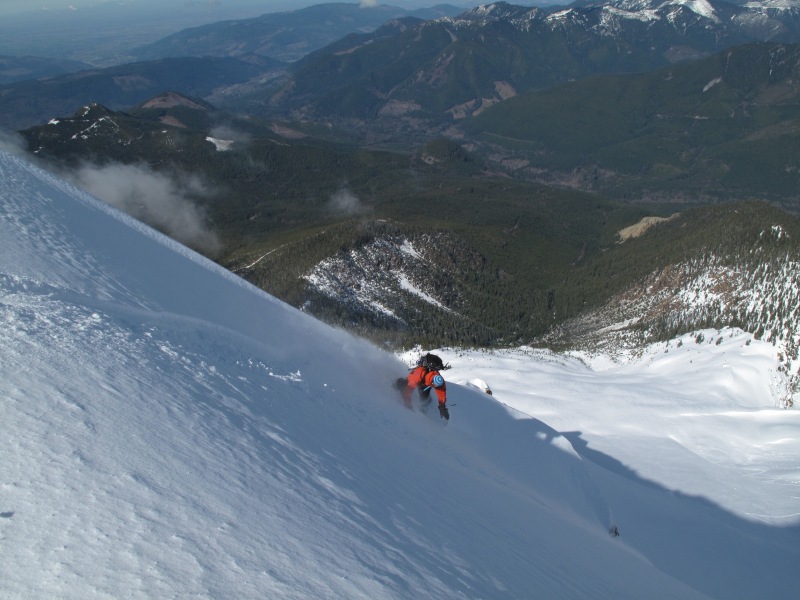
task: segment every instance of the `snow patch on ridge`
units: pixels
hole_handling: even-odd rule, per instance
[[[684,6],[701,16],[714,21],[720,21],[712,5],[706,0],[674,0],[668,4]]]
[[[204,138],[215,146],[216,150],[221,152],[228,151],[232,148],[233,144],[233,140],[225,140],[209,137]]]
[[[400,273],[397,277],[401,288],[435,306],[449,312],[451,310],[428,294],[423,291],[411,282],[405,274]]]
[[[707,92],[708,91],[723,81],[722,77],[718,77],[714,79],[713,79],[704,86],[703,91],[703,92]]]
[[[397,308],[404,304],[402,298],[398,298],[398,292],[409,294],[439,309],[452,312],[448,307],[420,284],[421,275],[432,277],[431,266],[411,241],[406,238],[396,239],[390,237],[378,238],[364,245],[321,261],[304,278],[314,290],[341,303],[358,306],[368,311],[402,321]]]

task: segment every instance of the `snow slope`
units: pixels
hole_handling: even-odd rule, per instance
[[[707,331],[701,336],[690,336],[653,346],[643,357],[615,363],[602,357],[569,357],[531,349],[490,353],[441,350],[450,360],[449,380],[492,391],[492,397],[516,410],[520,419],[535,418],[547,423],[569,440],[613,508],[622,539],[658,567],[715,598],[793,597],[800,581],[797,569],[800,548],[800,412],[775,407],[780,391],[774,370],[778,363],[774,347],[738,330]]]
[[[0,152],[0,544],[0,598],[234,597],[238,598],[732,598],[789,596],[797,591],[798,528],[795,518],[782,514],[781,527],[742,516],[749,498],[769,501],[769,493],[744,494],[728,507],[703,494],[689,460],[685,491],[680,467],[688,444],[654,445],[670,466],[662,483],[643,446],[637,467],[625,466],[615,456],[629,457],[636,438],[616,435],[625,428],[619,403],[593,416],[587,401],[596,389],[624,390],[635,408],[623,419],[639,434],[658,421],[674,389],[670,370],[594,371],[574,361],[555,357],[498,358],[503,368],[483,371],[501,402],[468,385],[449,385],[452,419],[448,425],[401,407],[389,385],[406,368],[398,358],[322,324],[259,291],[219,267],[22,160]],[[795,496],[780,504],[782,513],[797,500],[797,412],[764,408],[763,427],[780,424],[786,452],[794,453],[774,497]],[[637,387],[646,379],[658,402],[649,409]],[[586,433],[557,431],[571,425],[579,407]],[[707,467],[708,473],[730,484],[731,469]],[[729,431],[748,429],[733,415]],[[511,398],[534,416],[508,408]],[[698,414],[709,408],[695,396]],[[607,535],[618,523],[621,537]]]

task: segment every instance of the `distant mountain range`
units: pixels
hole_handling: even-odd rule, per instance
[[[78,61],[68,60],[50,59],[32,56],[18,56],[0,55],[0,86],[28,80],[46,78],[79,71],[90,69],[90,65]]]
[[[254,19],[223,22],[181,32],[138,50],[144,62],[52,78],[45,83],[22,82],[0,87],[0,126],[16,129],[71,112],[93,101],[116,109],[168,90],[209,99],[212,90],[220,94],[212,101],[222,108],[283,118],[322,120],[344,123],[351,130],[371,122],[368,128],[396,138],[397,129],[441,128],[459,123],[512,96],[603,73],[642,72],[683,61],[711,55],[730,46],[759,41],[800,42],[800,8],[793,3],[750,2],[742,6],[716,1],[615,1],[598,4],[575,4],[568,7],[529,8],[500,2],[462,11],[448,4],[415,12],[385,7],[363,9],[354,4],[324,4],[291,12],[270,14]],[[236,58],[247,66],[231,63],[231,77],[219,77],[218,62],[201,63],[209,57]],[[185,57],[195,57],[180,70],[172,66]],[[276,77],[279,64],[288,69],[284,77]],[[277,60],[295,60],[289,67]],[[97,83],[103,78],[115,85]],[[141,87],[143,94],[129,93]]]
[[[463,12],[462,8],[444,4],[429,8],[409,10],[383,4],[366,8],[354,3],[332,3],[316,5],[288,12],[270,13],[256,18],[221,22],[184,30],[158,41],[133,50],[133,54],[141,60],[190,56],[221,56],[230,57],[251,54],[270,57],[282,61],[291,62],[350,34],[371,32],[388,20],[406,17],[414,17],[425,20],[454,15]]]
[[[167,91],[178,91],[188,96],[203,98],[211,95],[217,90],[243,84],[254,79],[263,81],[281,64],[266,57],[249,56],[239,58],[195,57],[163,59],[123,65],[102,69],[91,69],[44,79],[34,79],[0,87],[0,128],[15,130],[33,126],[54,118],[71,115],[82,106],[97,103],[115,110],[126,109]]]
[[[291,79],[271,97],[270,108],[309,118],[333,118],[418,120],[422,117],[438,122],[458,122],[512,96],[601,73],[642,72],[682,61],[704,57],[735,45],[759,41],[800,42],[800,8],[795,4],[779,5],[755,2],[742,6],[712,0],[682,1],[615,1],[560,8],[528,8],[501,2],[480,6],[456,16],[423,21],[408,18],[392,21],[372,33],[349,36],[303,58],[290,68]]]

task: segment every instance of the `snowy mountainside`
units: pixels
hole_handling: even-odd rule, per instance
[[[450,23],[458,27],[483,27],[492,22],[505,21],[524,31],[530,27],[532,21],[544,21],[555,27],[565,22],[580,23],[599,31],[611,24],[629,20],[649,22],[663,21],[677,27],[692,23],[692,16],[698,19],[697,23],[705,21],[707,27],[723,25],[734,26],[737,21],[741,22],[760,15],[770,15],[778,19],[789,18],[800,11],[800,3],[793,0],[755,2],[746,2],[738,6],[734,3],[722,3],[711,0],[611,0],[609,1],[578,3],[565,7],[556,6],[549,9],[537,7],[526,7],[500,2],[478,6],[455,17],[442,17],[437,21]]]
[[[740,327],[751,333],[753,339],[763,339],[775,347],[775,372],[776,406],[791,407],[800,393],[799,349],[800,345],[800,264],[791,248],[767,256],[764,246],[754,245],[750,256],[737,259],[712,253],[699,256],[690,261],[667,265],[613,298],[601,308],[592,310],[558,328],[546,337],[552,343],[567,339],[573,347],[606,354],[623,353],[640,350],[654,341],[674,338],[680,334],[709,328]],[[788,239],[781,226],[777,224],[761,232],[759,243],[779,248]],[[724,335],[697,335],[697,342],[722,344]]]
[[[646,541],[636,547],[607,534],[618,517],[595,470],[573,448],[568,439],[539,420],[516,413],[483,393],[453,383],[448,390],[455,415],[446,428],[402,407],[388,385],[405,367],[398,359],[285,305],[190,251],[46,173],[4,153],[0,155],[0,319],[0,408],[4,430],[0,468],[0,595],[8,597],[163,597],[400,598],[441,597],[702,598],[715,588],[726,589],[721,568],[706,569],[700,578],[674,560],[648,558]],[[754,566],[785,570],[784,533],[750,528]],[[786,589],[783,576],[757,582],[763,590]],[[649,486],[632,482],[630,497]],[[711,509],[711,520],[732,518]],[[722,532],[726,547],[737,542]]]
[[[435,286],[446,289],[448,295],[452,295],[452,287],[442,283],[452,278],[447,268],[427,255],[433,250],[442,250],[442,245],[447,243],[444,233],[436,237],[425,234],[414,240],[392,236],[376,238],[368,243],[324,260],[315,266],[305,277],[312,289],[342,304],[359,307],[365,311],[403,322],[402,312],[407,311],[418,300],[432,308],[448,311],[453,310],[439,298]]]

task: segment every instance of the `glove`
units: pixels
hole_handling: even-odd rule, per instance
[[[440,413],[440,418],[445,418],[443,419],[449,420],[449,411],[446,405],[444,404],[439,404],[438,408]]]

